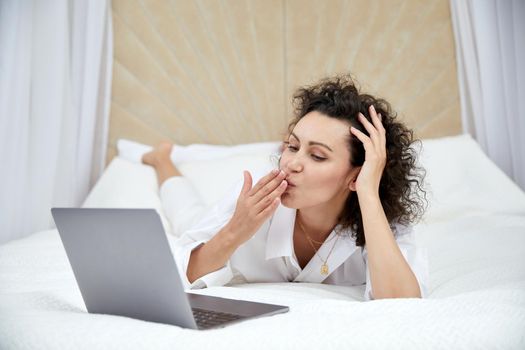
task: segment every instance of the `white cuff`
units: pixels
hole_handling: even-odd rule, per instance
[[[191,254],[194,249],[207,242],[208,241],[200,240],[176,249],[174,253],[180,276],[185,289],[200,289],[215,286],[222,286],[228,283],[233,278],[233,274],[230,265],[229,260],[223,268],[209,273],[199,278],[192,283],[189,282],[187,275],[187,271]]]
[[[194,281],[190,288],[193,289],[201,288],[202,283],[207,287],[220,286],[224,286],[233,279],[233,273],[232,271],[229,260],[224,267],[220,269],[207,274]]]
[[[369,301],[374,299],[372,293],[372,288],[371,284],[369,268],[368,267],[368,262],[366,265],[366,285],[364,295],[364,299],[365,301]]]

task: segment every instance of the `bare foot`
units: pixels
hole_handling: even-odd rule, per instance
[[[167,161],[171,161],[170,157],[173,144],[168,141],[163,141],[155,147],[151,152],[145,153],[142,157],[142,163],[155,167],[160,163],[158,162]]]

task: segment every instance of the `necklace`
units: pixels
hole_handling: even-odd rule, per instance
[[[312,241],[314,241],[315,240],[311,239],[307,232],[305,231],[303,226],[300,221],[301,220],[297,220],[298,223],[301,229],[306,236],[307,239],[313,249],[314,249],[315,253],[323,263],[321,266],[320,273],[323,275],[328,275],[329,273],[329,268],[327,262],[336,244],[339,237],[339,234],[335,234],[338,236],[337,237],[332,247],[325,260],[322,259],[314,245]]]
[[[329,239],[324,241],[318,241],[310,237],[306,232],[299,219],[298,217],[297,220],[297,221],[300,226],[301,229],[306,235],[309,240],[317,244],[321,245],[329,242],[335,238],[335,236],[333,236]]]
[[[311,242],[321,245],[325,243],[327,243],[334,239],[336,237],[334,236],[333,236],[329,239],[322,242],[320,241],[315,240],[312,238],[307,234],[306,235],[307,237]],[[301,224],[301,229],[306,233],[302,227],[302,225]]]

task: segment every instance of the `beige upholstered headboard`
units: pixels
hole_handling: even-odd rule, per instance
[[[351,72],[365,91],[386,99],[420,138],[437,137],[461,133],[460,110],[453,37],[448,0],[184,0],[113,0],[114,57],[108,162],[115,154],[115,146],[117,138],[129,138],[152,145],[166,138],[180,144],[198,143],[232,144],[276,140],[280,140],[292,113],[291,96],[297,87],[314,82],[323,76]]]

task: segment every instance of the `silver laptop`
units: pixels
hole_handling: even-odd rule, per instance
[[[204,329],[220,327],[247,319],[287,312],[289,308],[284,306],[201,295],[185,292],[175,261],[159,216],[154,209],[102,209],[80,208],[53,208],[51,211],[87,309],[91,313],[119,315],[143,320],[174,325],[192,329]]]

